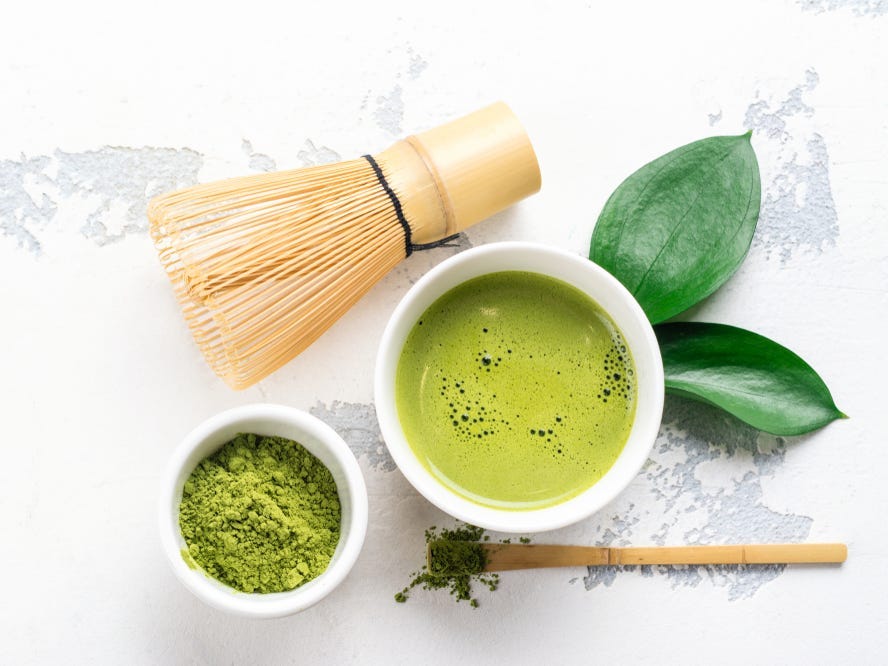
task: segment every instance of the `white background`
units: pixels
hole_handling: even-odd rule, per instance
[[[0,274],[3,439],[0,470],[1,663],[878,663],[888,651],[886,488],[885,333],[888,304],[888,7],[883,0],[803,0],[799,2],[555,3],[242,3],[189,8],[170,3],[22,3],[6,13],[0,43]],[[651,462],[624,496],[598,515],[561,532],[534,537],[538,542],[644,544],[774,540],[847,541],[851,553],[845,566],[746,571],[712,569],[592,574],[581,569],[509,574],[477,610],[419,591],[403,606],[391,600],[423,557],[422,529],[448,520],[415,493],[374,444],[371,377],[376,346],[388,316],[413,279],[457,250],[439,249],[409,258],[308,351],[256,388],[234,393],[211,373],[194,347],[144,228],[144,198],[171,185],[378,151],[396,139],[499,99],[507,101],[526,125],[541,160],[542,193],[470,230],[460,247],[507,239],[536,240],[584,254],[602,202],[627,174],[666,151],[703,136],[753,131],[765,195],[758,235],[738,275],[687,317],[745,326],[785,343],[815,366],[850,419],[787,442],[756,433],[707,409],[671,400]],[[362,557],[345,583],[320,605],[298,616],[272,621],[239,620],[204,606],[175,580],[159,548],[154,515],[159,476],[173,448],[195,424],[224,408],[256,401],[277,402],[329,414],[356,449],[370,489],[370,527]]]

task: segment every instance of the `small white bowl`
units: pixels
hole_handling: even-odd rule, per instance
[[[589,260],[562,250],[534,243],[503,242],[485,245],[459,254],[443,262],[425,275],[410,289],[397,306],[382,336],[375,369],[375,401],[378,420],[385,441],[397,465],[411,484],[434,505],[462,521],[492,530],[521,533],[547,531],[575,523],[601,509],[631,483],[645,462],[656,438],[661,420],[664,397],[663,366],[656,337],[646,315],[630,293],[609,273]],[[434,301],[461,283],[478,276],[499,271],[524,271],[538,273],[559,279],[585,292],[609,315],[622,333],[635,361],[637,394],[636,415],[625,446],[612,467],[600,480],[578,496],[554,506],[531,510],[504,510],[479,505],[455,493],[440,482],[424,467],[407,441],[397,413],[395,394],[395,381],[397,366],[406,338],[417,320]]]
[[[187,435],[175,451],[163,477],[159,505],[159,523],[162,545],[175,574],[190,591],[209,605],[238,615],[256,618],[280,617],[301,611],[318,602],[342,582],[356,561],[365,537],[368,519],[368,501],[365,483],[356,459],[342,438],[328,425],[308,413],[286,406],[267,404],[253,404],[232,409],[218,414],[203,422]],[[253,433],[266,436],[281,436],[300,443],[329,469],[335,481],[340,499],[342,520],[340,539],[329,566],[320,576],[293,590],[279,593],[245,593],[235,590],[212,578],[199,569],[190,569],[180,553],[186,546],[178,522],[179,509],[184,483],[199,462],[217,450],[239,433]]]

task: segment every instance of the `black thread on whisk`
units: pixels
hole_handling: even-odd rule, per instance
[[[368,161],[384,190],[388,195],[392,203],[405,235],[405,242],[406,256],[409,257],[413,253],[412,232],[408,222],[404,216],[401,204],[397,196],[388,183],[381,169],[375,160],[370,154],[362,156]]]
[[[439,247],[458,247],[459,243],[451,243],[460,237],[460,233],[457,233],[439,240],[423,244],[412,244],[412,250],[427,250]]]

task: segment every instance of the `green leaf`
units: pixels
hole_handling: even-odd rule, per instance
[[[839,418],[847,418],[836,406],[828,388],[816,372],[802,359],[790,350],[767,338],[747,330],[721,324],[681,322],[655,326],[664,364],[666,391],[706,402],[723,409],[756,428],[777,435],[797,435],[817,429]]]
[[[661,322],[689,308],[716,290],[735,272],[748,250],[759,215],[761,188],[758,164],[747,135],[712,137],[683,146],[651,162],[628,177],[609,198],[597,221],[591,243],[589,258],[618,278],[639,301],[652,323]]]

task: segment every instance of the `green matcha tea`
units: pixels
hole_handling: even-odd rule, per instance
[[[551,506],[578,495],[599,480],[613,464],[625,445],[635,413],[636,393],[633,361],[618,328],[594,301],[579,290],[559,280],[528,272],[509,271],[489,274],[467,281],[445,294],[424,312],[409,334],[400,357],[396,377],[396,405],[407,440],[423,464],[436,478],[455,492],[479,504],[498,508],[526,510]]]

